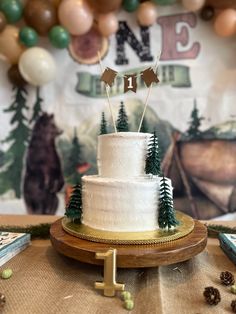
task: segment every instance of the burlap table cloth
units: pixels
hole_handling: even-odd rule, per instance
[[[88,313],[105,314],[111,314],[128,313],[122,306],[122,302],[119,297],[109,298],[103,296],[101,291],[97,291],[93,287],[95,281],[102,280],[102,267],[87,265],[59,255],[52,247],[49,240],[34,240],[29,248],[4,265],[1,269],[9,267],[14,271],[13,276],[7,280],[0,279],[1,285],[0,292],[5,294],[7,301],[3,313],[12,314],[56,314],[60,313],[77,314],[84,314]],[[236,274],[236,266],[222,253],[217,239],[209,239],[207,247],[202,253],[189,261],[173,265],[156,268],[138,269],[118,269],[117,281],[126,283],[126,288],[134,295],[135,307],[131,313],[150,314],[184,314],[231,313],[230,304],[232,299],[236,299],[236,295],[231,294],[228,288],[221,285],[219,279],[220,271],[228,270]],[[0,216],[0,224],[25,224],[52,221],[57,217],[27,216]],[[205,303],[202,295],[205,286],[216,286],[221,291],[222,301],[216,306],[211,307]],[[236,222],[227,222],[228,225],[235,226]],[[177,265],[180,271],[174,269]]]

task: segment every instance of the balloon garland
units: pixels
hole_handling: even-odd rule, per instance
[[[92,46],[93,50],[100,51],[101,57],[105,54],[108,48],[108,43],[107,38],[118,30],[118,21],[116,13],[121,7],[129,13],[135,14],[138,23],[143,26],[152,26],[157,20],[157,5],[173,5],[177,0],[111,0],[4,0],[0,0],[0,58],[10,64],[8,72],[8,78],[15,85],[21,87],[28,83],[36,86],[40,86],[46,84],[54,79],[56,75],[56,65],[52,55],[45,48],[37,47],[39,36],[47,37],[52,46],[59,49],[69,48],[71,56],[78,62],[89,64],[96,63],[99,61],[96,56],[87,57],[83,47],[84,42],[88,43]],[[206,5],[206,0],[181,0],[184,8],[189,11],[199,11],[201,19],[205,21],[209,21],[214,19],[213,26],[217,35],[224,37],[233,36],[236,32],[236,10],[231,8],[227,8],[216,13],[213,6]],[[24,18],[25,25],[20,28],[11,24],[16,23]]]

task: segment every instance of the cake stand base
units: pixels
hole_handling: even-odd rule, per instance
[[[207,243],[207,229],[203,224],[196,220],[195,222],[193,231],[184,237],[173,241],[164,243],[147,245],[136,245],[112,244],[93,242],[75,237],[69,234],[63,230],[61,219],[60,219],[51,225],[50,236],[53,247],[60,253],[64,255],[86,263],[98,265],[103,265],[104,261],[95,258],[95,254],[99,252],[105,252],[110,249],[117,249],[117,267],[124,268],[133,268],[154,267],[162,265],[168,265],[188,260],[203,251]]]

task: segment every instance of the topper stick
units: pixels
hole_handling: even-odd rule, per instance
[[[142,115],[138,130],[138,132],[140,132],[143,121],[146,111],[148,103],[149,98],[153,83],[151,83],[149,87],[145,102],[144,110]],[[158,56],[154,67],[154,71],[156,71],[158,64],[161,54],[161,51]]]
[[[115,132],[116,134],[117,132],[117,130],[115,121],[113,113],[111,104],[110,100],[108,87],[106,83],[105,82],[105,87],[107,99],[109,106],[110,113],[112,118],[113,125]],[[98,54],[99,62],[101,73],[103,73],[103,70],[101,60],[101,56],[99,51],[96,53]]]

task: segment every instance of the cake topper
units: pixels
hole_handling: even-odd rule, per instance
[[[141,119],[138,130],[140,132],[145,114],[147,107],[149,98],[153,83],[158,83],[159,81],[158,77],[156,73],[158,64],[161,55],[161,51],[157,58],[156,63],[154,67],[149,67],[139,73],[127,74],[122,75],[107,66],[104,71],[102,66],[100,53],[98,51],[98,55],[101,73],[101,80],[105,85],[106,94],[112,119],[113,126],[116,133],[117,133],[117,128],[115,122],[109,95],[109,89],[113,84],[116,77],[118,75],[123,78],[124,82],[124,93],[131,91],[136,93],[137,89],[137,77],[140,76],[148,88],[147,96],[146,97],[144,106],[144,110],[142,114]]]

